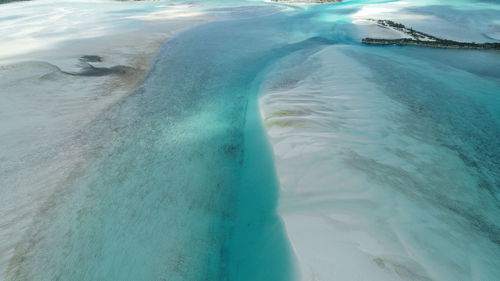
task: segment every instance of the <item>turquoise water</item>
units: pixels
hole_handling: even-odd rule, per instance
[[[280,33],[285,27],[285,16],[275,15],[266,17],[211,23],[190,30],[167,42],[159,55],[154,68],[142,86],[128,98],[114,106],[82,133],[83,142],[95,147],[94,160],[66,184],[73,186],[70,194],[56,194],[47,204],[30,240],[39,240],[36,244],[26,243],[18,252],[29,257],[20,264],[11,265],[10,273],[14,280],[254,280],[291,280],[291,257],[281,224],[275,213],[277,187],[272,160],[256,108],[259,79],[267,65],[285,55],[302,48],[316,48],[328,42],[313,39],[289,45]],[[268,15],[269,9],[261,9]]]
[[[488,240],[490,264],[494,267],[500,257],[499,185],[500,163],[500,58],[498,53],[474,51],[365,47],[360,45],[348,16],[363,7],[364,1],[348,1],[339,5],[280,10],[272,6],[229,8],[224,13],[212,8],[220,21],[204,24],[186,31],[165,43],[151,72],[141,86],[125,99],[114,105],[81,133],[81,145],[92,152],[87,160],[42,207],[34,223],[26,232],[9,266],[8,273],[11,280],[267,280],[293,280],[296,274],[294,257],[281,222],[276,213],[278,186],[271,152],[258,114],[257,99],[262,81],[276,63],[292,54],[298,55],[304,60],[328,46],[351,46],[345,53],[372,72],[372,82],[395,104],[408,110],[406,114],[395,117],[403,132],[432,146],[450,149],[465,163],[474,180],[458,191],[442,181],[419,181],[409,177],[391,178],[395,170],[368,161],[352,164],[379,181],[401,187],[397,191],[435,206],[456,225],[461,226]],[[437,171],[436,178],[455,177],[454,170],[442,175]],[[488,14],[495,23],[497,16]],[[442,8],[444,16],[451,11]]]

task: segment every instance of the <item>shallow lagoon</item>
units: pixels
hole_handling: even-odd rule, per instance
[[[336,277],[339,281],[372,276],[389,280],[482,280],[497,275],[499,256],[498,154],[500,73],[498,53],[472,51],[366,47],[360,45],[351,18],[368,4],[359,0],[336,5],[279,9],[271,7],[225,8],[225,2],[203,3],[220,21],[195,27],[166,42],[149,76],[133,94],[112,106],[81,133],[82,142],[92,154],[42,206],[33,224],[28,227],[7,269],[10,280],[291,280],[297,275],[306,280]],[[268,90],[281,95],[274,102],[277,108],[286,110],[285,123],[274,123],[290,157],[281,159],[280,148],[273,142],[279,179],[274,174],[273,158],[259,120],[257,100],[260,90],[265,96]],[[497,14],[463,11],[465,17],[495,25]],[[447,19],[450,7],[431,11]],[[301,248],[306,240],[317,242],[306,252]],[[329,227],[315,227],[318,220],[327,220]],[[430,14],[424,8],[413,8],[413,13]],[[278,205],[285,229],[275,211]],[[301,126],[278,127],[295,122]],[[373,5],[392,1],[370,1]]]

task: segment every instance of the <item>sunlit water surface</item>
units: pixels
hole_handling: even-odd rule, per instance
[[[427,247],[414,254],[424,268],[439,268],[423,275],[400,274],[398,280],[447,280],[462,276],[467,280],[487,280],[499,274],[500,246],[499,176],[500,172],[500,56],[493,52],[404,48],[361,47],[350,18],[367,4],[363,1],[348,1],[337,5],[294,8],[265,6],[226,7],[223,0],[210,5],[218,20],[186,31],[165,43],[149,76],[133,94],[113,106],[82,132],[82,138],[94,151],[87,163],[81,167],[44,203],[32,225],[27,228],[8,265],[7,276],[13,280],[292,280],[296,272],[286,234],[276,213],[278,189],[271,153],[258,115],[257,100],[262,80],[290,55],[301,63],[323,51],[335,50],[352,60],[352,75],[356,78],[358,65],[371,74],[352,80],[345,80],[344,89],[352,89],[366,83],[365,91],[356,91],[359,102],[351,109],[369,116],[383,115],[368,126],[340,118],[356,132],[349,132],[364,142],[332,143],[331,151],[342,148],[343,161],[336,168],[350,169],[371,179],[382,191],[373,197],[379,204],[409,201],[403,224],[396,224],[403,237],[417,241],[419,231],[438,223],[444,237],[434,237],[437,249],[450,251],[434,253]],[[432,12],[443,18],[450,17],[457,8],[468,19],[498,24],[498,14],[481,13],[469,8],[470,2],[448,7],[445,2]],[[292,76],[286,83],[297,83],[312,73],[325,70],[325,77],[335,77],[335,72],[305,64],[303,68],[289,64],[292,73],[274,74],[276,80]],[[316,90],[324,94],[344,81],[324,78]],[[494,2],[480,2],[478,7],[498,8]],[[364,208],[366,218],[385,220]],[[360,232],[383,231],[370,224]],[[333,135],[342,131],[331,125],[327,133]],[[425,265],[426,258],[443,264]],[[476,246],[464,247],[459,243],[469,243]],[[427,244],[433,240],[422,234]],[[350,66],[343,61],[344,73]],[[402,211],[405,205],[390,210]],[[350,185],[339,178],[338,184]],[[373,4],[391,1],[369,1]]]

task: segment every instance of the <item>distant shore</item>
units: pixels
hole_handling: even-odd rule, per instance
[[[363,44],[372,45],[387,45],[410,46],[418,46],[438,48],[457,49],[467,49],[490,50],[500,50],[500,43],[485,43],[463,42],[459,42],[450,40],[428,41],[421,41],[407,38],[397,39],[385,39],[367,38],[363,38],[362,41]]]
[[[446,39],[439,38],[432,35],[417,31],[412,28],[407,28],[405,25],[388,20],[377,20],[377,25],[381,27],[393,29],[404,33],[404,34],[409,36],[405,38],[390,39],[376,38],[371,38],[369,37],[363,38],[361,42],[368,45],[387,45],[410,46],[418,46],[438,48],[459,49],[497,50],[500,50],[500,43],[490,42],[485,43],[467,42],[462,42]]]
[[[301,4],[330,4],[342,2],[342,0],[268,0],[272,2],[282,3]]]
[[[32,1],[30,0],[0,0],[0,4],[4,4],[12,2],[28,1]]]

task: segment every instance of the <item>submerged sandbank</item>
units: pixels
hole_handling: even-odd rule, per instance
[[[10,198],[10,219],[13,224],[5,240],[8,251],[7,280],[177,280],[252,280],[288,281],[292,279],[291,257],[281,223],[276,213],[276,179],[255,105],[256,86],[255,78],[274,57],[288,52],[290,48],[274,49],[285,45],[278,35],[281,27],[267,28],[264,18],[271,23],[282,23],[282,19],[271,17],[280,9],[261,7],[213,10],[216,15],[230,22],[213,22],[185,30],[164,44],[151,71],[138,87],[130,93],[125,86],[122,95],[115,94],[110,87],[99,91],[106,79],[121,85],[136,67],[112,49],[106,52],[90,48],[75,56],[75,45],[66,45],[75,65],[54,55],[50,62],[39,62],[41,71],[34,73],[37,63],[27,62],[8,66],[20,73],[27,73],[21,79],[9,72],[9,92],[24,86],[42,100],[31,100],[25,95],[19,96],[16,104],[34,102],[37,109],[20,128],[25,131],[43,121],[48,134],[44,142],[28,141],[25,146],[14,143],[23,135],[12,128],[10,132],[12,152],[6,156],[14,158],[17,153],[24,153],[26,160],[6,180],[25,189]],[[128,18],[153,20],[160,19],[173,12],[168,9],[143,15],[134,10]],[[197,18],[183,17],[180,23],[175,16],[165,27],[191,27]],[[88,116],[84,115],[99,98],[91,94],[99,94],[112,100]],[[133,56],[133,52],[122,46],[128,37],[116,34],[117,48]],[[46,146],[46,154],[30,150],[29,144]],[[135,41],[145,41],[141,36],[128,39],[134,48],[144,48]],[[38,204],[19,211],[19,201]],[[78,103],[75,95],[87,95],[81,98],[89,103]],[[26,184],[19,179],[21,173],[25,173]],[[44,177],[35,173],[41,166]],[[255,44],[255,38],[269,38]],[[12,120],[24,120],[12,113]],[[25,195],[40,193],[37,199]],[[152,29],[162,31],[157,22]],[[40,89],[33,90],[34,83],[40,84]],[[20,213],[28,218],[19,221]],[[17,240],[12,235],[23,233]],[[46,54],[54,54],[49,47]],[[93,90],[86,90],[90,82]],[[20,80],[30,81],[25,86]],[[97,44],[95,38],[88,43]]]
[[[42,2],[30,1],[2,6],[2,12],[11,16],[1,19],[0,89],[0,110],[2,117],[0,121],[0,187],[0,273],[0,279],[6,279],[9,271],[14,272],[17,259],[22,258],[16,250],[18,242],[25,238],[23,234],[40,214],[42,205],[56,192],[56,188],[68,180],[95,153],[90,136],[82,135],[82,130],[108,108],[130,94],[145,77],[150,70],[155,55],[164,41],[181,31],[211,19],[200,13],[193,16],[178,18],[185,11],[191,15],[195,8],[183,5],[166,7],[155,7],[148,3],[136,4],[104,2],[100,3]],[[163,17],[150,19],[147,15],[167,10]],[[140,15],[144,19],[130,19],[132,15]],[[132,8],[139,9],[128,12]]]
[[[454,12],[460,11],[462,17],[469,18],[466,10],[459,10],[460,2],[424,9],[428,3],[397,1],[393,3],[368,4],[350,11],[348,1],[324,11],[312,11],[313,23],[318,25],[322,16],[331,22],[338,42],[313,53],[297,52],[283,59],[275,65],[263,84],[260,100],[261,115],[273,149],[280,187],[279,211],[296,257],[301,281],[325,280],[347,281],[358,280],[448,280],[492,280],[500,275],[500,215],[498,207],[499,142],[498,138],[500,110],[498,99],[500,75],[498,64],[498,53],[492,52],[415,48],[373,48],[358,44],[363,37],[400,38],[406,35],[399,31],[378,26],[368,19],[390,19],[432,34],[449,32],[454,40],[489,40],[483,34],[498,27],[495,23],[498,17],[479,7],[471,10],[470,20],[455,24]],[[349,11],[346,19],[333,15],[336,7]]]
[[[498,237],[500,231],[495,194],[496,161],[487,155],[498,154],[497,141],[493,136],[498,128],[487,106],[464,95],[476,87],[477,79],[472,72],[459,78],[461,70],[444,75],[443,70],[427,69],[430,76],[416,73],[423,70],[417,59],[408,60],[404,67],[397,68],[397,62],[390,62],[391,67],[380,67],[390,60],[391,54],[371,52],[362,47],[332,46],[310,56],[292,55],[282,62],[269,77],[261,98],[261,112],[273,148],[280,186],[279,211],[298,262],[301,280],[490,280],[498,276],[500,249]],[[480,81],[488,86],[480,91],[493,100],[499,87],[483,76]],[[467,139],[472,129],[484,152],[478,152],[475,142],[463,144],[461,139]],[[433,91],[433,76],[449,79]],[[455,78],[465,82],[461,91],[454,89]],[[390,71],[397,73],[387,80],[380,78]],[[433,106],[431,102],[446,103],[446,107]],[[420,86],[411,86],[416,76]],[[451,126],[450,131],[441,131],[444,126]],[[461,104],[467,104],[471,109],[464,109]],[[431,121],[434,115],[441,121]],[[400,74],[399,80],[392,80]]]

